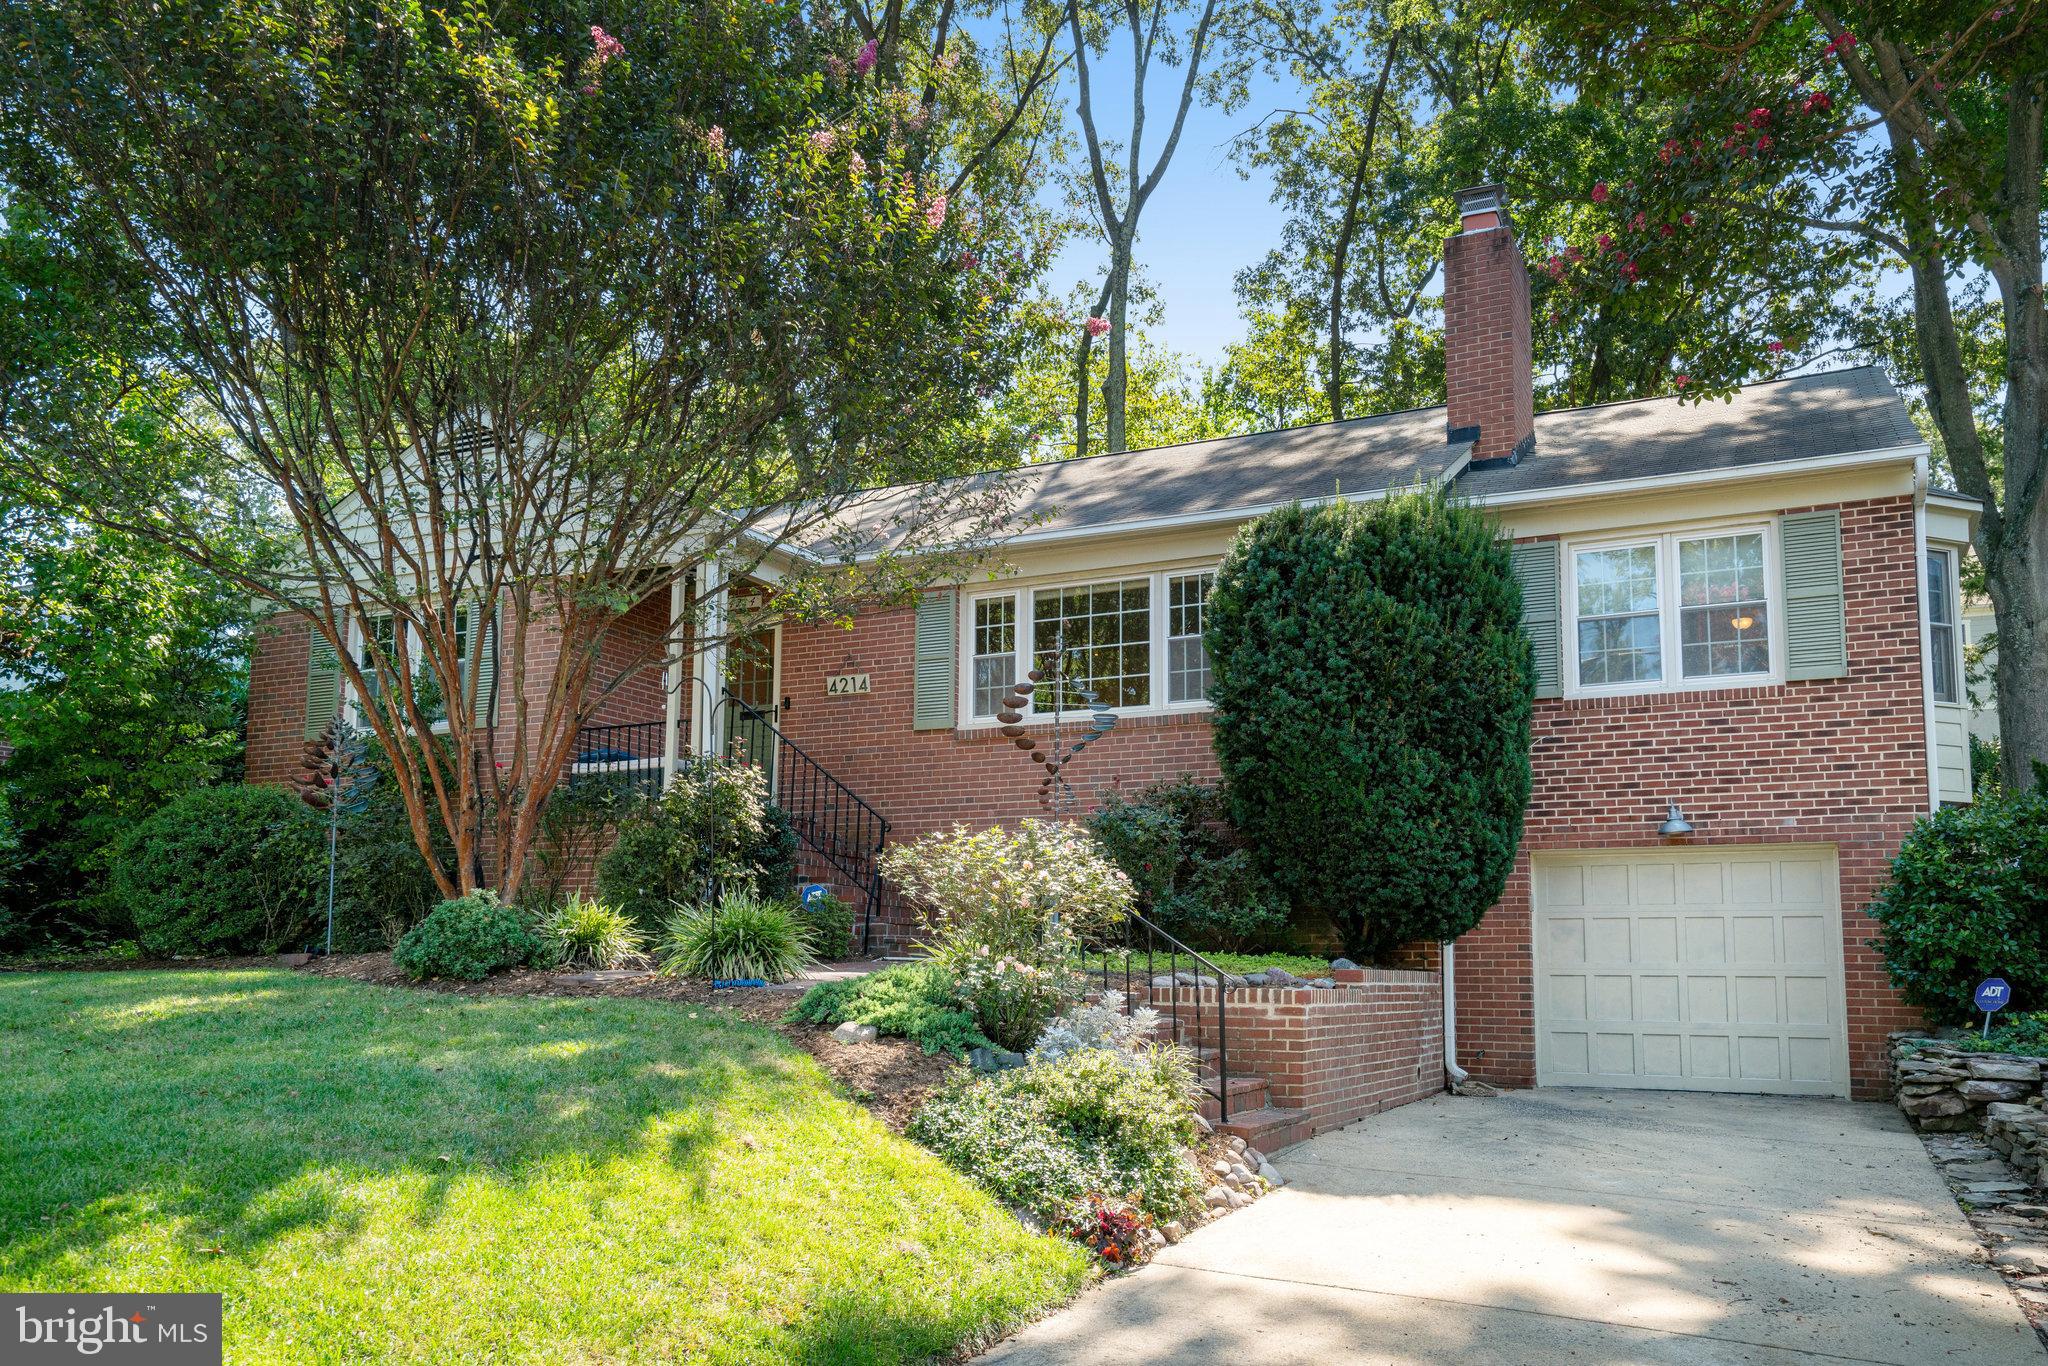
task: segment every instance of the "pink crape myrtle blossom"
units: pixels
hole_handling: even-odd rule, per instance
[[[589,29],[593,45],[593,58],[600,65],[614,58],[624,55],[625,50],[622,42],[605,31],[601,26],[593,24]]]
[[[727,139],[724,131],[720,125],[712,125],[707,131],[705,138],[707,147],[714,157],[722,157],[727,149]]]
[[[878,41],[870,38],[859,50],[854,60],[854,68],[863,76],[873,69],[878,59]]]
[[[829,154],[836,144],[836,132],[831,129],[819,129],[810,134],[809,141],[813,149],[823,154]]]
[[[1606,203],[1610,196],[1610,191],[1606,181],[1596,183],[1591,192],[1591,198],[1594,203]]]
[[[863,156],[858,151],[850,153],[849,165],[854,175],[858,176],[866,173],[867,164]]]
[[[1098,316],[1092,316],[1085,322],[1085,330],[1090,337],[1098,339],[1108,334],[1112,329],[1112,324],[1108,319]]]
[[[948,197],[944,194],[939,194],[926,204],[923,215],[925,224],[928,229],[935,231],[944,224],[948,207]]]

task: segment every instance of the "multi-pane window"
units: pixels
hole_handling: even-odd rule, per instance
[[[411,640],[412,627],[402,627],[395,615],[381,614],[369,619],[368,629],[362,633],[358,658],[370,700],[379,696],[388,679],[378,672],[377,658],[380,651],[389,677],[395,679],[400,666],[398,655],[400,640],[404,640],[412,657],[414,701],[428,721],[438,724],[446,720],[448,712],[447,692],[430,661],[423,659],[418,645]],[[454,620],[456,662],[460,688],[469,686],[475,654],[472,637],[473,612],[467,606],[456,608]]]
[[[1586,687],[1655,681],[1662,678],[1661,631],[1658,585],[1658,546],[1654,544],[1582,551],[1576,557],[1579,680]]]
[[[1206,600],[1215,580],[1212,572],[1172,575],[1167,579],[1167,701],[1177,703],[1206,700],[1210,676],[1203,635]]]
[[[1705,534],[1672,534],[1634,543],[1577,549],[1571,557],[1573,580],[1572,606],[1577,686],[1589,689],[1642,689],[1671,681],[1679,684],[1766,677],[1772,673],[1772,576],[1766,532],[1760,528]]]
[[[1214,571],[1187,569],[1148,572],[1097,582],[993,591],[969,598],[962,624],[964,664],[962,682],[969,720],[994,719],[1009,687],[1031,669],[1046,670],[1053,651],[1063,649],[1068,687],[1065,697],[1054,699],[1050,683],[1040,683],[1027,709],[1037,716],[1085,709],[1084,687],[1100,702],[1119,711],[1200,706],[1208,697],[1210,671],[1203,640],[1206,599],[1214,584]]]
[[[1678,549],[1682,669],[1688,678],[1768,673],[1770,668],[1765,552],[1762,532],[1679,540]]]
[[[972,680],[973,716],[992,717],[999,711],[1002,697],[1019,678],[1016,657],[1016,600],[1012,595],[977,599],[973,604],[972,651]]]
[[[1960,669],[1960,651],[1958,647],[1956,580],[1953,555],[1947,550],[1932,550],[1927,555],[1926,568],[1932,685],[1935,701],[1943,703],[1961,702]]]
[[[1043,660],[1064,649],[1068,696],[1056,700],[1049,685],[1040,685],[1033,707],[1040,712],[1086,707],[1079,688],[1093,689],[1098,700],[1112,707],[1144,707],[1152,702],[1151,681],[1151,579],[1147,577],[1034,592],[1033,597],[1033,658]]]

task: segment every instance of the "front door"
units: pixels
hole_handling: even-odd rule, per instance
[[[732,638],[727,649],[727,686],[740,705],[729,706],[725,740],[725,752],[763,765],[771,797],[775,792],[777,748],[773,725],[779,713],[779,627],[770,623]],[[743,590],[735,593],[735,608],[750,614],[758,609],[764,595],[758,590]]]

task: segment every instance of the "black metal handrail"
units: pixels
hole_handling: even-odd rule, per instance
[[[654,796],[659,795],[663,783],[667,724],[664,720],[583,727],[579,730],[565,781],[572,786],[593,780],[623,781]]]
[[[870,951],[873,924],[887,893],[878,858],[886,843],[891,824],[871,805],[783,734],[768,715],[726,690],[723,704],[771,739],[776,751],[768,765],[775,802],[787,813],[800,842],[817,853],[865,895],[861,932],[862,952]],[[758,763],[768,756],[748,755]]]
[[[1202,987],[1212,980],[1216,991],[1213,1015],[1215,1046],[1215,1086],[1202,1085],[1203,1092],[1217,1100],[1219,1124],[1231,1116],[1227,1007],[1230,978],[1219,966],[1133,910],[1122,919],[1122,947],[1101,946],[1083,951],[1083,973],[1107,993],[1121,977],[1124,1012],[1128,1015],[1138,1009],[1133,984],[1144,985],[1147,1005],[1169,1020],[1176,1043],[1184,1038],[1186,1022],[1180,998],[1182,985],[1191,985],[1193,1036],[1200,1047],[1205,1016]],[[1173,978],[1172,988],[1155,987],[1156,978]],[[1196,980],[1191,984],[1180,982],[1183,971]],[[1163,1006],[1157,993],[1166,992]]]

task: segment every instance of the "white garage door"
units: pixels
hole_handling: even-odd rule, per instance
[[[1538,1084],[1832,1095],[1847,1095],[1847,1061],[1837,868],[1831,847],[1749,846],[1535,856]]]

